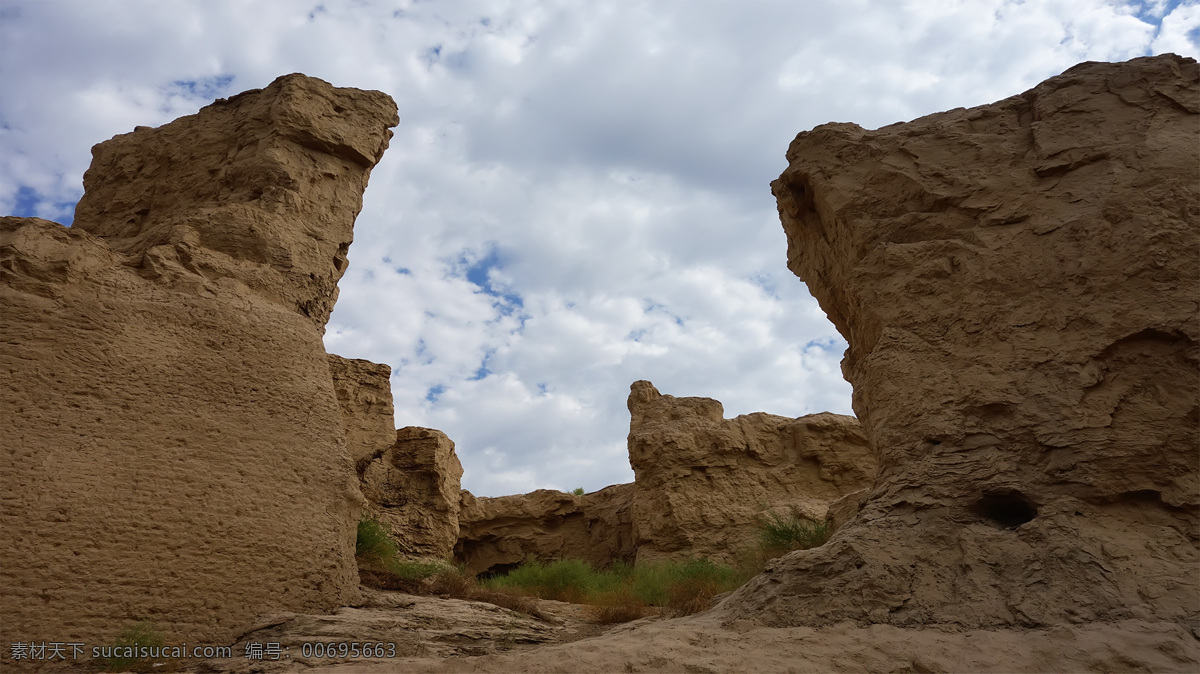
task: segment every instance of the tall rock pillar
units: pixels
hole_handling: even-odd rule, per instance
[[[842,368],[854,388],[854,407],[880,463],[878,476],[862,511],[824,547],[787,556],[724,603],[726,614],[780,625],[854,620],[898,624],[1041,625],[1125,619],[1184,621],[1200,617],[1200,211],[1200,72],[1194,59],[1166,55],[1120,63],[1084,63],[1021,94],[990,105],[941,113],[872,131],[850,124],[828,124],[798,135],[787,152],[789,167],[772,186],[788,241],[788,261],[850,344]]]
[[[0,633],[0,642],[76,641],[106,644],[133,621],[152,620],[172,642],[224,643],[257,616],[282,611],[321,611],[341,606],[359,595],[353,546],[360,503],[322,339],[370,170],[385,151],[397,118],[395,103],[384,93],[342,89],[302,75],[290,75],[160,127],[139,129],[97,145],[71,229],[40,219],[0,218],[0,413]]]

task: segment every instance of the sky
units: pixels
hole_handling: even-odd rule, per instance
[[[716,397],[729,417],[758,410],[791,417],[824,411],[850,414],[850,387],[839,371],[845,343],[786,262],[786,242],[768,184],[786,168],[784,152],[797,133],[834,120],[874,128],[948,109],[986,104],[1021,92],[1081,61],[1115,61],[1168,52],[1195,57],[1200,50],[1200,5],[1197,1],[1041,0],[546,1],[288,0],[0,0],[0,214],[43,217],[69,225],[93,145],[139,125],[156,126],[287,73],[302,72],[340,86],[382,90],[397,100],[401,120],[389,149],[371,176],[325,342],[329,352],[390,364],[397,426],[434,427],[448,433],[464,466],[463,486],[478,495],[495,496],[541,488],[593,490],[634,479],[626,451],[629,385],[648,378],[666,395]]]

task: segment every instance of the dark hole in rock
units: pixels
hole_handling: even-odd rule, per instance
[[[497,564],[476,575],[479,580],[485,580],[506,575],[521,566],[521,563],[510,563],[506,564]]]
[[[1038,513],[1036,505],[1019,492],[1011,491],[1000,493],[986,494],[977,501],[975,508],[979,514],[991,521],[1007,528],[1017,527],[1034,519]]]

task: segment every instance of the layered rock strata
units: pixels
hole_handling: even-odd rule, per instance
[[[389,528],[403,555],[442,560],[451,557],[459,532],[459,499],[463,469],[456,455],[454,443],[440,430],[417,427],[406,427],[395,431],[393,444],[360,462],[365,468],[359,477],[362,491],[368,502],[368,511]]]
[[[793,419],[759,412],[725,420],[721,403],[709,398],[664,396],[647,380],[632,384],[628,402],[631,418],[628,442],[630,461],[635,472],[632,513],[638,561],[679,560],[702,557],[731,563],[756,545],[763,518],[771,513],[785,517],[794,513],[814,519],[825,519],[830,502],[870,485],[876,469],[857,419],[825,412]]]
[[[138,129],[95,146],[73,228],[34,218],[0,218],[0,363],[6,383],[0,390],[5,432],[0,433],[0,606],[2,641],[109,641],[132,622],[150,619],[174,641],[219,643],[230,639],[255,616],[274,611],[328,611],[359,596],[353,546],[359,504],[321,334],[333,302],[368,174],[384,151],[397,121],[396,106],[386,94],[333,87],[319,80],[293,74],[160,127]]]
[[[329,353],[328,359],[335,392],[342,411],[342,425],[346,435],[347,452],[355,465],[357,473],[361,476],[371,461],[376,459],[394,444],[396,439],[393,400],[390,384],[391,370],[390,366],[360,359],[349,359]]]
[[[354,463],[368,514],[386,525],[404,556],[444,560],[451,555],[458,533],[459,492],[463,469],[455,451],[454,443],[441,431],[417,427],[395,429],[393,401],[390,385],[391,368],[387,365],[329,355],[330,372],[341,409],[349,456]]]
[[[842,368],[854,388],[854,408],[879,459],[879,474],[858,516],[822,548],[790,554],[733,595],[719,609],[726,619],[744,618],[772,625],[816,624],[847,620],[903,625],[950,623],[962,626],[1047,625],[1128,619],[1185,622],[1200,619],[1200,487],[1197,458],[1200,441],[1200,74],[1196,60],[1166,55],[1120,63],[1084,63],[1021,94],[990,105],[950,111],[869,132],[853,124],[828,124],[798,135],[787,152],[789,167],[772,185],[787,238],[789,267],[804,281],[849,345]]]
[[[571,559],[586,561],[597,567],[604,567],[616,561],[633,562],[635,554],[633,539],[632,500],[634,484],[620,484],[582,495],[575,495],[553,490],[538,490],[528,494],[478,499],[466,491],[462,492],[459,539],[455,548],[455,556],[471,573],[504,572],[527,560],[548,561]]]

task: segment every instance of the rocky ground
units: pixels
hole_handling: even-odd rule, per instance
[[[591,623],[584,607],[552,601],[538,602],[550,620],[540,620],[484,603],[364,589],[368,603],[327,616],[281,615],[246,635],[234,651],[241,654],[247,642],[279,642],[290,656],[277,661],[217,660],[202,662],[196,671],[218,672],[369,671],[442,672],[899,672],[1200,671],[1200,630],[1189,631],[1175,623],[1130,621],[1037,629],[968,630],[951,625],[907,629],[886,625],[861,626],[848,622],[817,628],[767,628],[745,620],[722,624],[721,611],[677,619],[654,617],[612,627]],[[395,658],[303,658],[303,643],[344,641],[395,643]]]
[[[313,669],[345,671],[399,667],[402,662],[406,671],[417,663],[426,668],[442,663],[454,670],[483,656],[521,653],[536,647],[566,643],[603,634],[611,626],[596,624],[590,617],[585,606],[550,600],[537,600],[538,618],[483,602],[372,589],[363,586],[365,602],[359,607],[345,607],[330,615],[282,614],[267,618],[240,639],[233,650],[237,657],[205,661],[197,667],[202,672],[281,672]],[[319,657],[311,653],[313,644],[353,643],[385,644],[385,657]],[[282,658],[253,660],[244,658],[247,644],[279,644]]]

